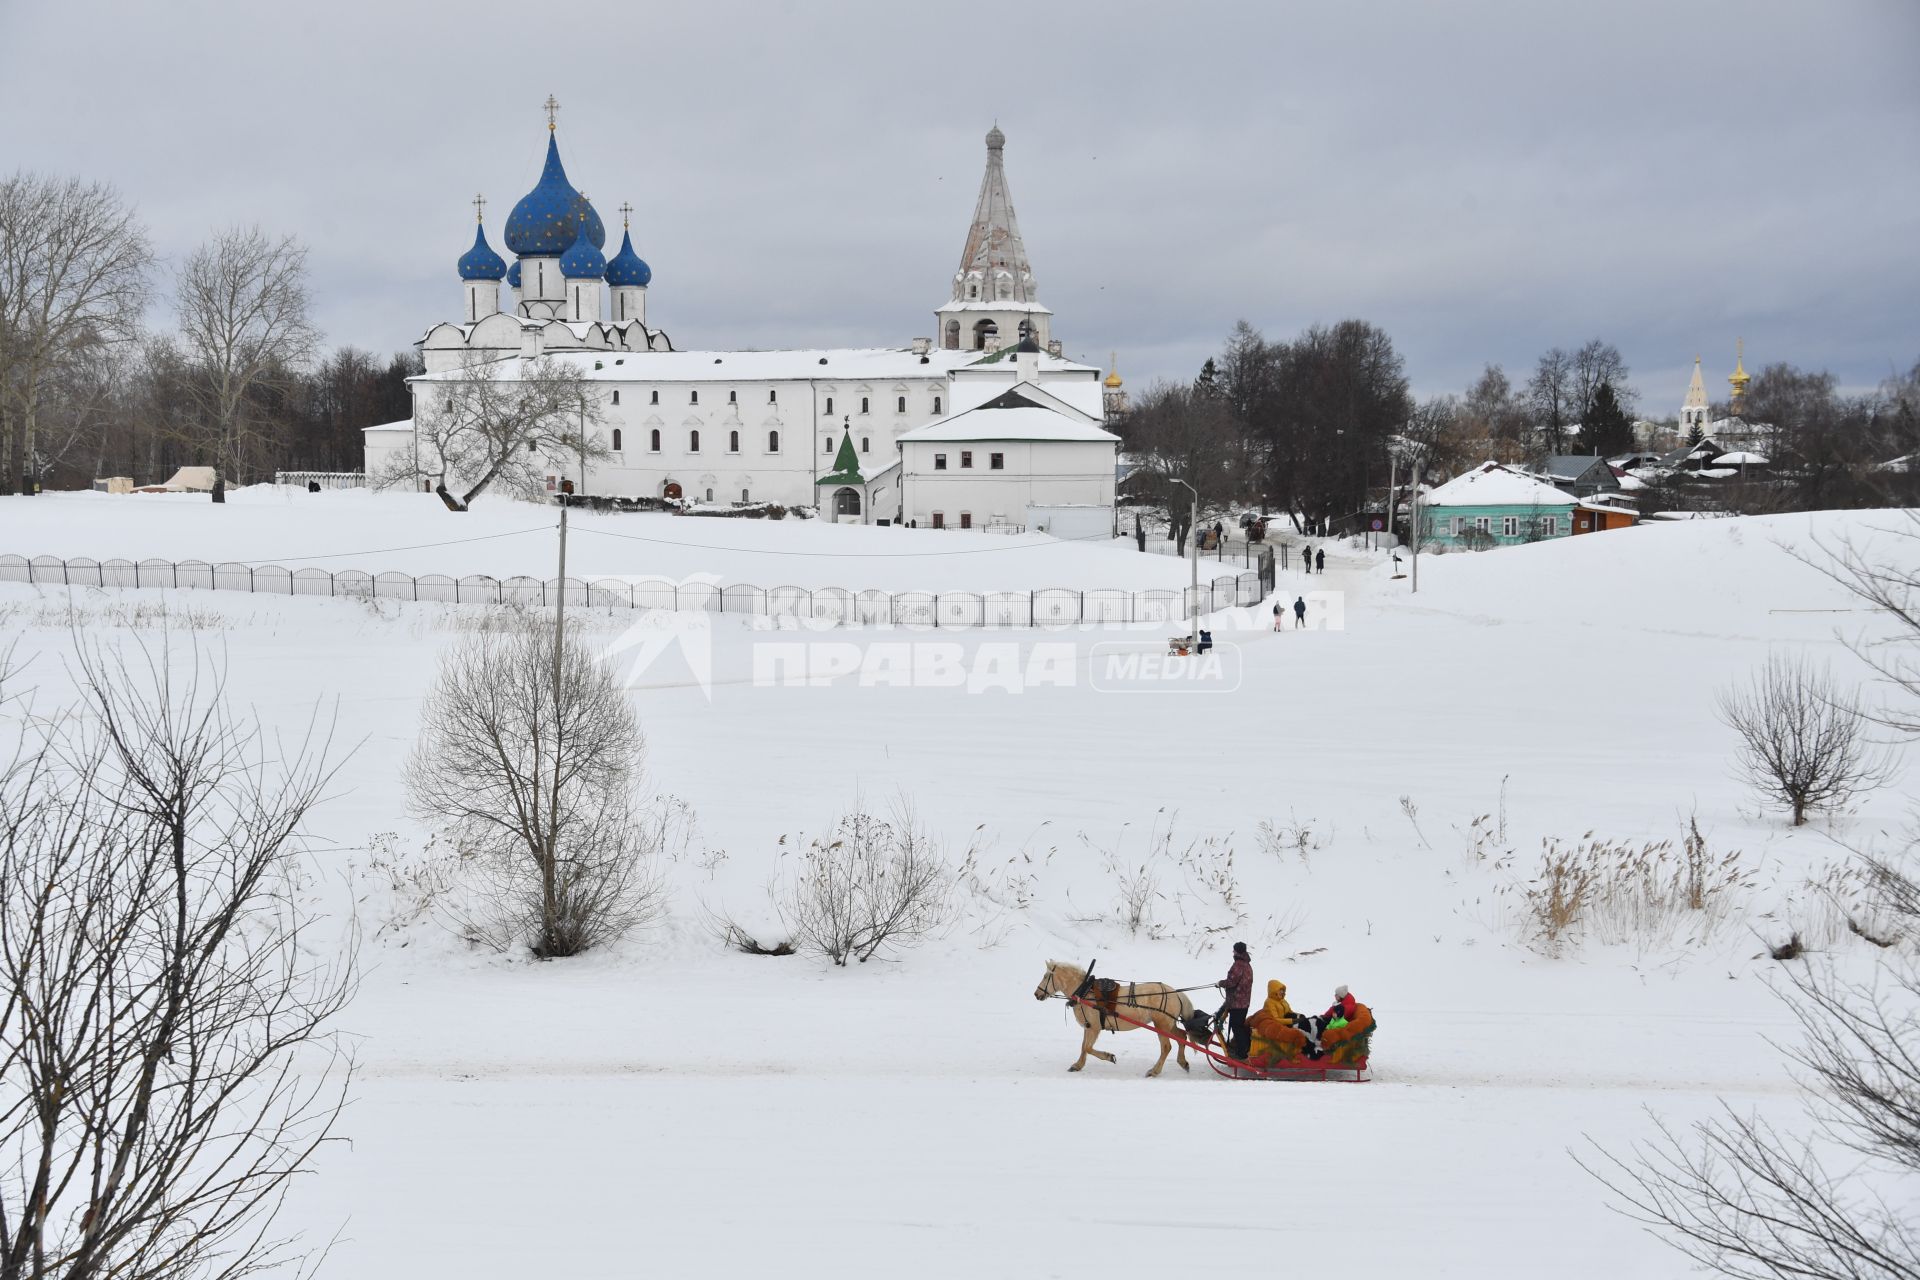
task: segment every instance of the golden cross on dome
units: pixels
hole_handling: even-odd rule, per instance
[[[557,115],[560,105],[551,93],[543,105],[548,117],[548,124],[550,132],[555,131]]]
[[[483,221],[483,209],[486,202],[485,196],[477,193],[472,202],[475,208],[477,221]]]
[[[623,217],[623,229],[630,229],[630,217],[632,210],[631,202],[625,202],[618,208]]]

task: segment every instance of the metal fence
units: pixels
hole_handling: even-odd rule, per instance
[[[364,472],[275,471],[275,485],[290,485],[305,488],[317,485],[324,490],[366,488],[367,478]]]
[[[940,628],[1069,626],[1084,623],[1164,622],[1259,603],[1272,588],[1271,570],[1219,576],[1199,585],[1191,602],[1188,590],[1049,589],[989,592],[890,592],[825,587],[722,585],[651,580],[466,576],[304,568],[225,562],[28,557],[0,554],[0,582],[92,587],[238,591],[288,596],[390,599],[467,604],[554,605],[564,595],[567,605],[612,609],[645,609],[804,618],[854,625],[902,625]]]

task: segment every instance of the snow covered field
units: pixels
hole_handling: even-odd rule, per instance
[[[425,574],[552,577],[556,571],[556,508],[488,495],[465,514],[449,513],[433,495],[351,490],[311,493],[291,487],[256,486],[232,491],[220,506],[203,494],[52,494],[0,507],[0,553],[70,557],[222,561]],[[1178,561],[1102,544],[1060,541],[1043,534],[1010,535],[837,525],[791,517],[776,521],[570,511],[568,575],[638,578],[895,591],[1020,591],[1044,588],[1177,589],[1187,583],[1188,569]]]
[[[1647,1109],[1683,1125],[1725,1099],[1798,1123],[1786,1066],[1769,1039],[1791,1037],[1757,953],[1795,927],[1855,963],[1807,880],[1907,821],[1916,759],[1853,811],[1793,832],[1733,779],[1714,692],[1777,650],[1813,653],[1851,682],[1862,672],[1841,641],[1884,625],[1787,552],[1891,521],[1871,514],[1702,522],[1422,561],[1419,597],[1375,562],[1331,556],[1324,578],[1281,577],[1280,592],[1344,591],[1345,630],[1271,633],[1263,607],[1220,620],[1222,679],[1192,686],[1111,678],[1102,646],[1157,653],[1159,632],[996,633],[937,638],[965,672],[1024,671],[1040,646],[1070,647],[1041,682],[873,680],[867,655],[936,639],[886,630],[765,631],[740,618],[649,618],[633,695],[648,737],[651,786],[692,806],[701,842],[670,868],[674,914],[661,930],[585,960],[544,965],[467,952],[434,923],[390,927],[403,903],[382,861],[418,856],[398,777],[438,651],[472,626],[473,610],[430,605],[4,586],[0,613],[44,709],[68,697],[69,608],[92,638],[192,641],[227,655],[230,695],[278,727],[337,706],[337,742],[356,747],[320,820],[311,891],[316,906],[363,929],[364,988],[346,1015],[363,1065],[340,1145],[294,1194],[286,1218],[336,1244],[326,1272],[363,1277],[661,1274],[1141,1276],[1219,1267],[1369,1276],[1682,1276],[1683,1260],[1615,1214],[1568,1154],[1591,1135],[1616,1147],[1652,1132]],[[1230,1084],[1205,1071],[1141,1079],[1154,1053],[1137,1033],[1104,1042],[1121,1060],[1068,1076],[1078,1031],[1030,996],[1047,959],[1099,960],[1102,974],[1191,984],[1218,979],[1236,937],[1310,1009],[1345,982],[1380,1015],[1372,1084]],[[852,804],[882,805],[905,795],[952,851],[981,846],[967,917],[934,945],[846,970],[721,950],[703,923],[710,908],[768,927],[763,884],[796,843]],[[29,553],[274,559],[391,546],[540,525],[546,513],[501,502],[456,518],[362,494],[259,496],[245,491],[222,512],[200,499],[75,497],[3,504],[0,549]],[[931,535],[786,524],[795,552],[854,545],[858,560],[766,555],[763,524],[622,516],[608,526],[731,551],[579,538],[596,572],[717,573],[764,582],[1019,588],[1070,571],[1118,586],[1180,584],[1180,562],[1110,549],[945,533],[955,554],[897,565],[881,554]],[[1754,873],[1737,915],[1703,943],[1588,944],[1552,959],[1523,944],[1514,897],[1545,838],[1676,839],[1689,817]],[[537,534],[348,563],[447,572],[547,572],[551,538]],[[833,682],[768,681],[767,645],[833,645]],[[1155,867],[1154,928],[1132,935],[1114,920],[1117,871]],[[1246,918],[1224,933],[1217,882],[1226,849]],[[627,621],[582,614],[576,624],[609,645]],[[1155,829],[1198,852],[1152,857]]]

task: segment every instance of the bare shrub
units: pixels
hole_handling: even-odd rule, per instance
[[[1278,857],[1293,856],[1304,867],[1310,866],[1312,854],[1325,847],[1332,835],[1318,833],[1310,822],[1302,822],[1290,811],[1289,819],[1283,824],[1264,819],[1259,825],[1258,832],[1262,850]]]
[[[858,809],[841,816],[829,836],[808,842],[795,873],[770,888],[776,911],[790,937],[799,945],[844,967],[850,958],[864,963],[885,947],[910,948],[938,933],[952,922],[952,873],[941,848],[918,821],[909,805],[901,803],[885,819]]]
[[[556,662],[554,637],[542,626],[469,635],[447,651],[423,711],[423,732],[405,772],[412,808],[422,819],[443,824],[458,855],[459,896],[449,899],[448,910],[467,937],[502,950],[525,946],[542,959],[574,955],[657,921],[664,911],[666,890],[654,867],[672,828],[635,803],[645,744],[630,704],[610,672],[577,642],[563,642]]]
[[[287,1260],[294,1241],[274,1235],[274,1219],[291,1184],[335,1131],[352,1065],[329,1025],[352,994],[351,950],[332,963],[310,935],[295,868],[307,818],[332,776],[324,738],[270,743],[254,725],[231,719],[221,677],[203,663],[182,679],[161,650],[138,669],[93,650],[79,655],[83,704],[70,719],[30,724],[22,751],[0,773],[0,1144],[0,1275],[41,1280],[112,1276],[140,1280],[248,1277]]]
[[[1790,808],[1794,826],[1804,825],[1809,811],[1840,807],[1855,795],[1878,786],[1886,778],[1887,762],[1872,748],[1863,711],[1824,669],[1816,669],[1802,659],[1774,656],[1744,687],[1723,691],[1718,702],[1720,718],[1740,736],[1738,759],[1740,775],[1761,794]]]
[[[1546,838],[1536,873],[1530,881],[1507,891],[1521,903],[1523,928],[1530,942],[1551,956],[1560,954],[1567,946],[1590,938],[1603,944],[1698,945],[1713,937],[1732,917],[1740,894],[1752,884],[1736,850],[1714,855],[1696,824],[1691,821],[1677,848],[1671,840],[1636,844],[1596,838],[1589,832],[1574,844]]]

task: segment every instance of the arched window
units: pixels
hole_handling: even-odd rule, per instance
[[[823,448],[823,453],[830,454],[834,453],[834,445],[830,436],[822,440]]]
[[[737,390],[730,389],[728,404],[737,404]]]
[[[611,401],[612,405],[617,406],[620,404],[620,391],[616,388],[612,393]]]
[[[743,488],[741,501],[744,503],[750,502],[750,490]]]
[[[944,346],[947,349],[955,350],[959,349],[960,327],[958,320],[949,320],[946,324]]]
[[[655,405],[659,405],[659,393],[658,389],[653,389],[650,395],[650,404]]]
[[[825,407],[824,411],[826,415],[831,416],[833,412],[833,405],[834,403],[832,395],[825,398]]]
[[[779,433],[777,430],[769,431],[767,447],[769,452],[779,452]]]
[[[616,452],[621,451],[622,447],[622,429],[614,428],[611,434],[611,443],[612,449]]]
[[[870,451],[870,438],[863,436],[861,443],[861,452],[866,453]]]
[[[695,405],[699,404],[697,389],[690,392],[690,404]]]
[[[867,415],[870,411],[870,399],[862,396],[860,412]]]
[[[737,430],[729,431],[729,452],[739,453],[740,443],[740,436]]]
[[[991,318],[985,318],[976,323],[973,330],[974,342],[973,350],[985,350],[989,340],[997,336],[997,325]]]
[[[932,408],[933,414],[937,416],[942,413],[942,397],[938,395],[934,395],[932,403]]]
[[[768,403],[771,404],[777,403],[777,389],[770,389]]]
[[[700,434],[697,429],[690,432],[690,443],[689,447],[690,451],[695,452],[700,451]]]
[[[901,413],[906,413],[906,396],[898,396],[897,401],[896,412]]]
[[[661,432],[657,429],[653,429],[650,433],[650,451],[657,453],[661,451]]]
[[[713,501],[714,492],[713,488],[709,487],[706,490],[706,501]]]

